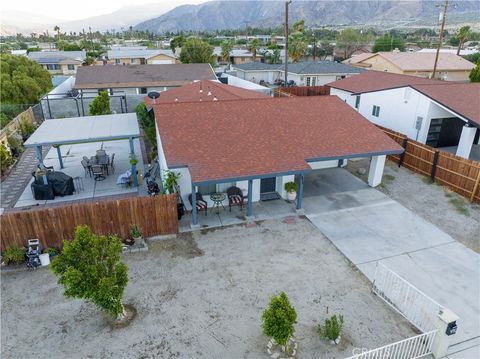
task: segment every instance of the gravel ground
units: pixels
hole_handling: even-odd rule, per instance
[[[465,198],[436,183],[431,183],[428,177],[413,172],[390,161],[387,161],[382,182],[378,189],[406,207],[438,227],[460,242],[480,254],[480,205],[471,203]],[[366,181],[368,174],[370,159],[348,161],[347,170]],[[367,173],[362,175],[357,171],[361,168],[366,169]]]
[[[286,291],[298,314],[296,333],[300,358],[343,358],[352,354],[353,348],[373,348],[412,336],[415,332],[408,322],[370,292],[371,285],[306,218],[300,217],[289,221],[275,220],[260,222],[248,228],[243,225],[183,234],[177,238],[151,242],[149,252],[133,253],[125,256],[130,279],[125,295],[125,303],[133,304],[137,310],[137,315],[127,328],[113,329],[108,319],[92,305],[81,300],[65,299],[54,277],[47,269],[7,271],[1,272],[2,306],[1,338],[2,342],[1,358],[249,358],[269,357],[265,352],[267,339],[261,332],[261,314],[268,302],[269,296],[281,290]],[[341,343],[336,347],[319,340],[314,327],[325,319],[330,314],[344,313],[345,327]]]

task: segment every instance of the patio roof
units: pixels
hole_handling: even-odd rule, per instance
[[[221,182],[306,172],[312,169],[307,162],[400,153],[404,149],[352,108],[335,96],[251,99],[227,101],[163,104],[155,107],[156,119],[167,163],[170,168],[188,167],[193,183]]]
[[[28,139],[24,144],[25,147],[33,147],[51,145],[57,145],[81,143],[126,139],[140,137],[140,132],[136,116],[133,112],[128,114],[118,114],[95,116],[78,117],[62,119],[53,119],[44,121],[40,126]]]

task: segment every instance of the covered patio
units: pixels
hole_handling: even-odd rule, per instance
[[[28,184],[15,206],[20,207],[91,199],[105,196],[134,195],[138,194],[139,173],[142,169],[143,163],[139,140],[140,133],[135,113],[114,115],[93,116],[74,118],[46,120],[25,143],[25,147],[34,147],[37,153],[38,169],[36,173],[36,186],[48,186],[52,173],[62,173],[73,179],[74,191],[71,195],[57,195],[53,198],[39,198],[35,196],[32,184],[35,180],[32,175],[32,181]],[[42,157],[42,147],[51,147],[46,156]],[[123,174],[120,182],[119,177]]]

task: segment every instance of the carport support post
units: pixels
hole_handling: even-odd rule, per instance
[[[369,186],[374,187],[378,186],[381,183],[383,174],[386,157],[386,155],[381,155],[377,156],[372,156],[370,166],[368,178],[368,182]]]
[[[468,124],[466,124],[463,128],[461,134],[456,153],[456,155],[467,159],[469,158],[472,147],[475,137],[477,130],[477,128],[472,126]]]
[[[36,146],[36,151],[37,159],[39,163],[39,167],[40,169],[43,173],[43,181],[45,185],[48,184],[47,176],[46,175],[46,171],[45,167],[43,163],[42,146]]]
[[[248,193],[247,212],[247,217],[252,217],[253,215],[253,205],[252,201],[253,195],[253,181],[254,180],[250,179],[248,181]]]
[[[191,186],[192,194],[192,226],[194,227],[198,225],[197,211],[196,200],[196,187],[192,182],[192,188]]]
[[[60,145],[57,145],[53,147],[56,147],[57,153],[58,158],[60,167],[62,169],[64,168],[63,159],[62,161],[62,156],[61,152]]]
[[[135,159],[134,147],[133,138],[131,137],[129,138],[130,150],[130,156],[131,162],[132,160],[131,166],[131,170],[133,178],[133,183],[135,187],[138,187],[138,176],[136,167],[136,163],[132,161],[133,160]]]
[[[297,208],[296,206],[297,211],[301,210],[302,208],[303,186],[304,188],[304,175],[303,173],[300,175],[299,188],[297,196]]]

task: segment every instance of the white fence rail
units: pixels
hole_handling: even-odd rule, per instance
[[[414,359],[423,357],[432,353],[432,347],[437,331],[437,329],[429,332],[381,347],[372,350],[361,352],[346,359]]]
[[[381,263],[377,263],[377,266],[372,288],[373,292],[381,298],[388,304],[401,314],[420,330],[425,333],[436,329],[435,322],[436,318],[443,307],[438,303],[428,296],[404,279]]]

